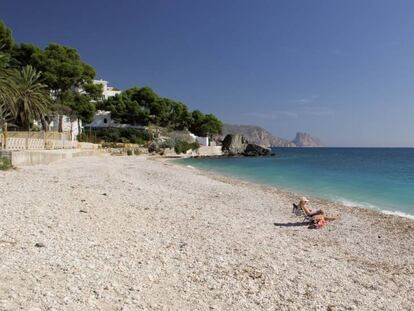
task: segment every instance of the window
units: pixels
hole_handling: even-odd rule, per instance
[[[104,118],[103,122],[106,124],[107,124],[107,118]]]

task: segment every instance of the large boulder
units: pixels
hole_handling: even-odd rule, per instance
[[[239,134],[228,134],[224,139],[222,142],[222,150],[225,155],[230,155],[230,156],[243,154],[248,144],[247,140],[241,135]]]
[[[270,148],[266,148],[259,145],[253,144],[248,144],[245,149],[243,153],[244,156],[267,156],[271,155],[271,150]]]

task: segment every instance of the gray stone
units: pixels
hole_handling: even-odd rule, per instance
[[[270,148],[266,148],[255,144],[248,144],[246,148],[243,153],[243,155],[248,156],[267,156],[271,155],[271,150]]]
[[[222,150],[225,155],[233,156],[236,155],[242,155],[245,150],[248,144],[247,140],[241,135],[239,134],[228,134],[224,139],[222,143]]]

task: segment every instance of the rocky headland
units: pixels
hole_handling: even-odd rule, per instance
[[[243,136],[248,141],[253,144],[268,147],[323,147],[321,141],[307,133],[298,132],[293,140],[290,141],[286,139],[281,138],[258,126],[248,125],[241,125],[223,124],[222,139],[229,134],[239,134]]]

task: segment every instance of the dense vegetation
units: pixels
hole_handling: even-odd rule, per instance
[[[74,119],[79,118],[85,123],[89,123],[93,118],[96,109],[109,110],[116,121],[134,125],[154,125],[174,130],[188,129],[199,136],[210,136],[220,133],[223,125],[213,114],[204,114],[199,111],[190,112],[184,103],[159,96],[149,87],[135,87],[107,100],[102,99],[102,86],[93,84],[96,72],[93,67],[82,61],[76,49],[58,44],[50,44],[43,49],[32,44],[22,43],[16,43],[13,38],[11,30],[0,21],[0,126],[4,127],[8,123],[13,123],[20,128],[29,129],[34,120],[41,120],[43,129],[47,130],[47,124],[52,116],[68,115]],[[109,139],[120,139],[124,138],[130,141],[141,141],[129,132],[115,130],[109,133],[95,133]]]
[[[120,94],[110,98],[97,104],[97,109],[111,111],[112,118],[121,123],[136,125],[146,125],[153,124],[173,130],[178,130],[189,129],[198,136],[209,136],[221,133],[222,127],[222,123],[214,115],[210,114],[205,115],[197,110],[189,112],[187,106],[181,102],[166,98],[161,97],[154,92],[151,88],[147,87],[141,88],[135,87],[125,91]]]
[[[95,143],[99,143],[103,141],[108,142],[115,142],[138,144],[143,144],[149,140],[149,136],[148,131],[138,129],[130,128],[106,128],[102,129],[95,129],[87,130],[79,136],[79,141],[83,141]]]

